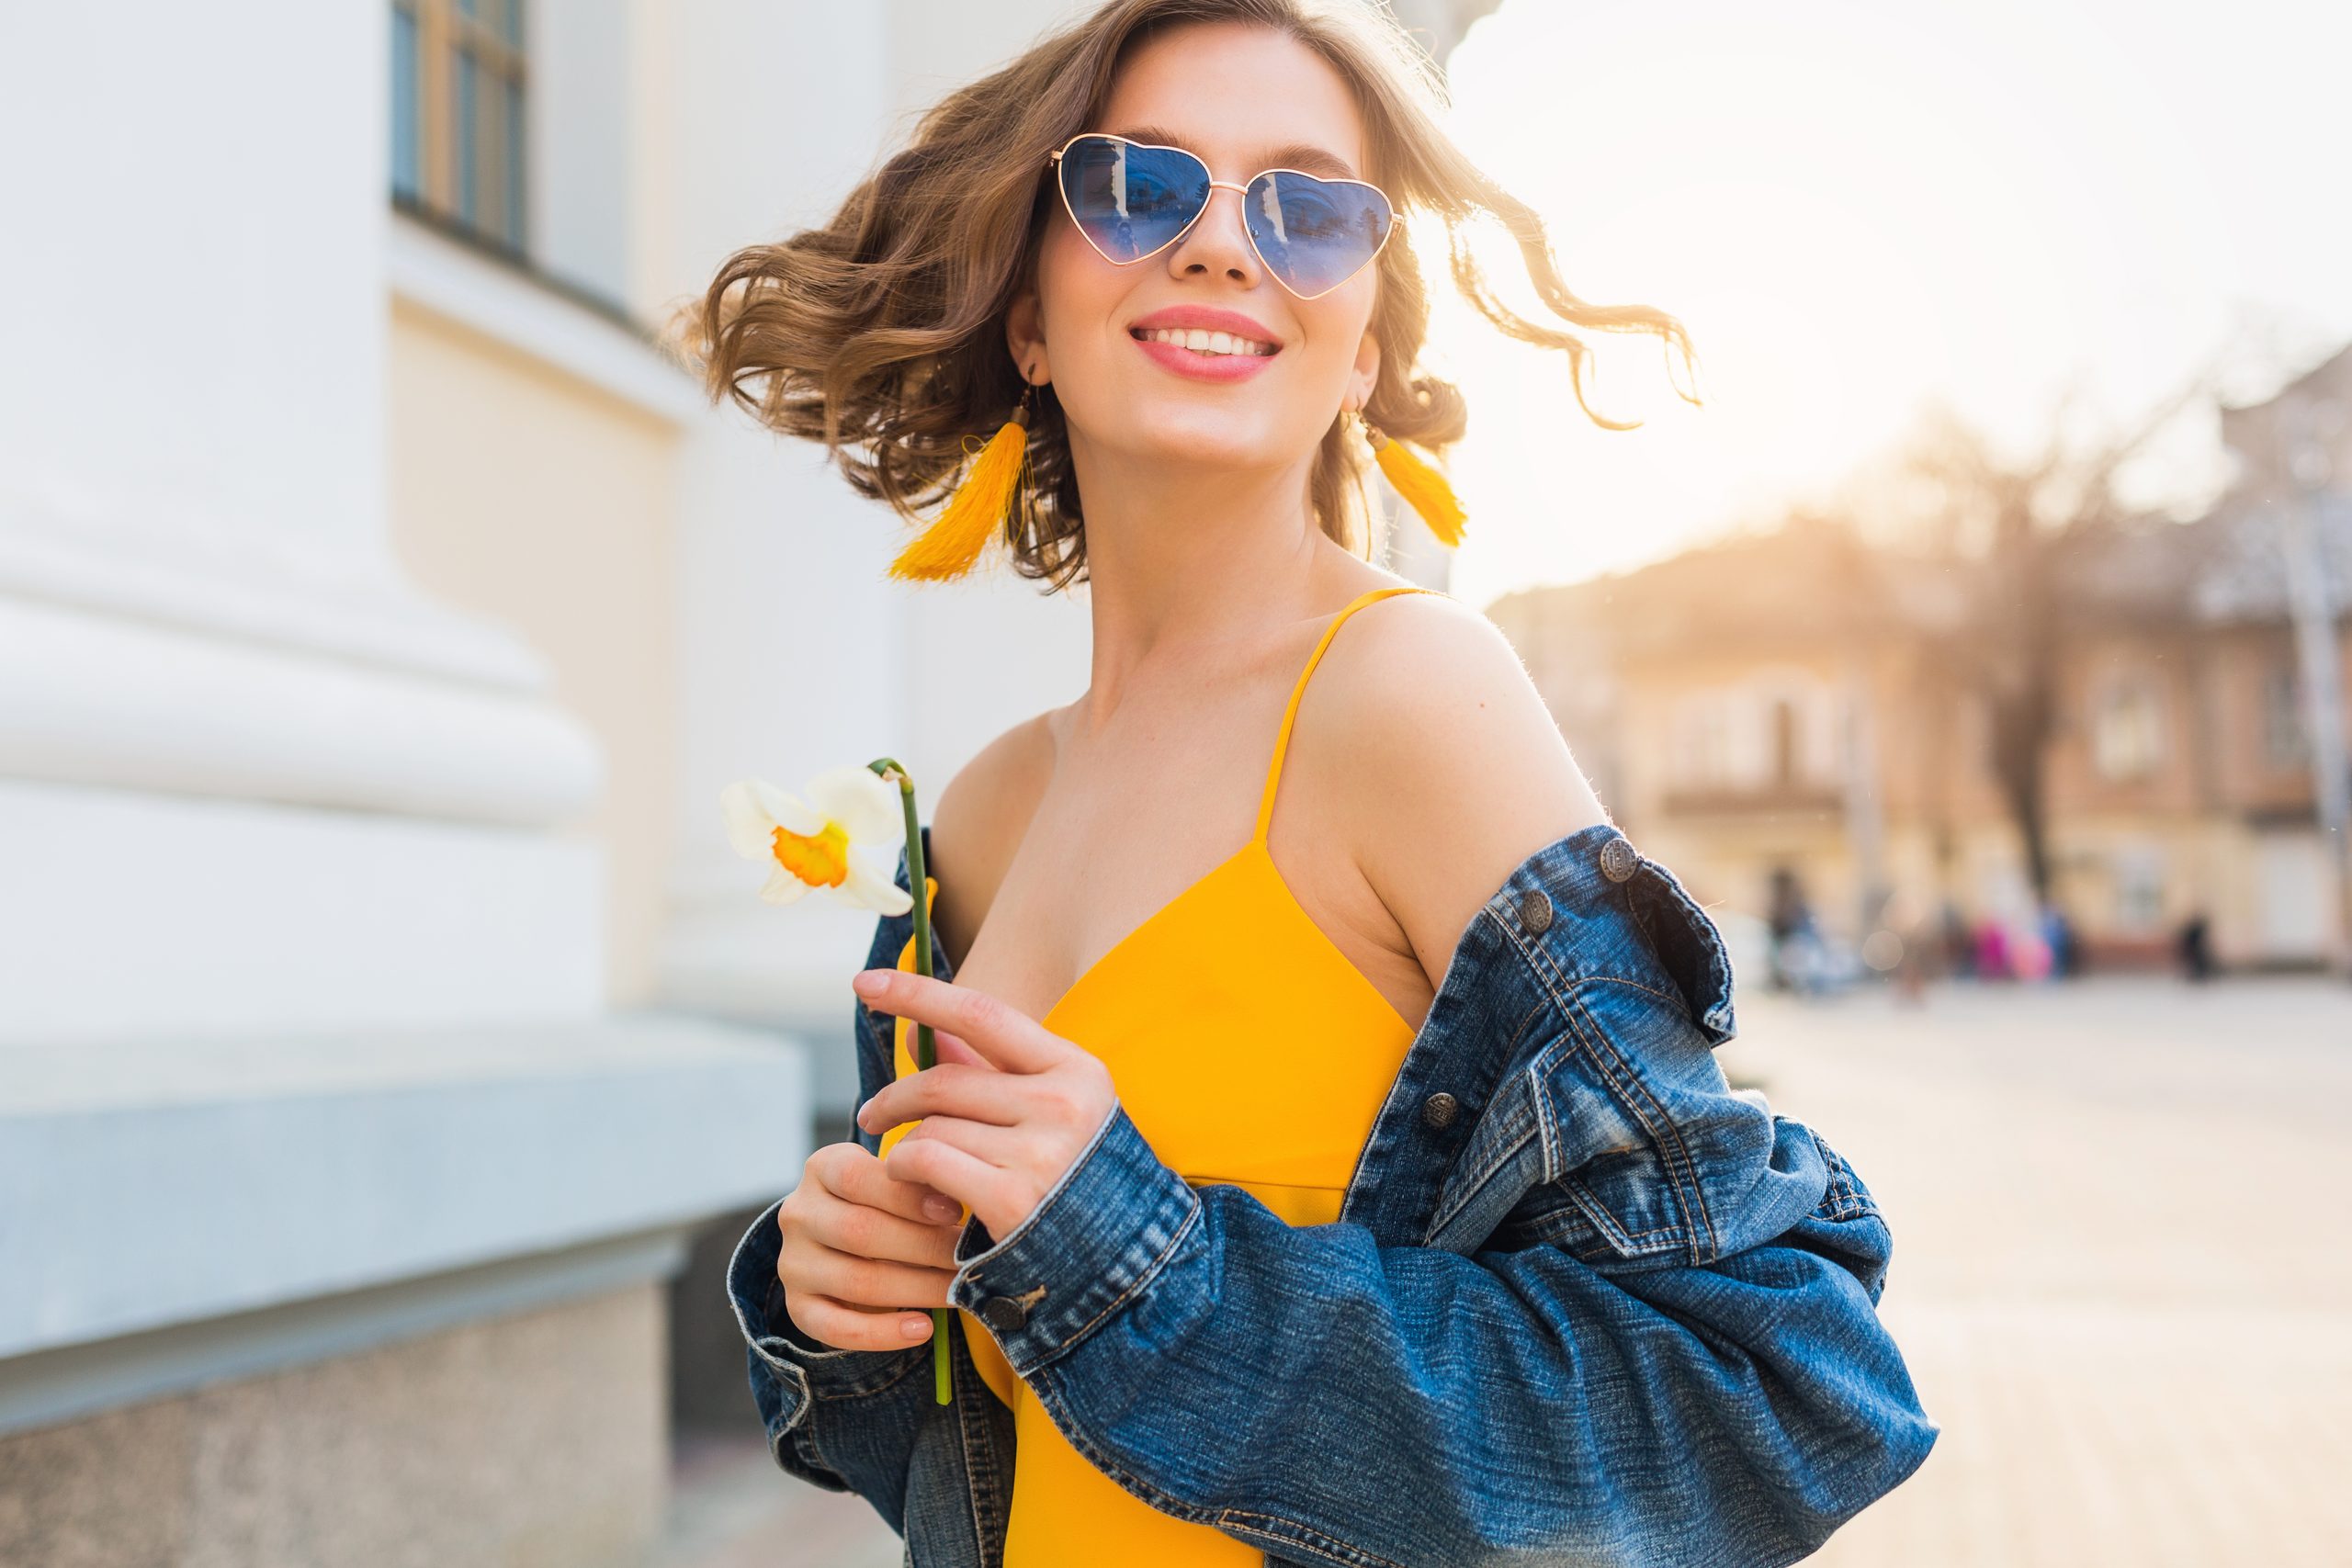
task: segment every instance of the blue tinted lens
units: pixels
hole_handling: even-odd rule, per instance
[[[1357,182],[1322,180],[1293,171],[1264,173],[1252,182],[1244,203],[1246,224],[1261,256],[1281,281],[1304,297],[1324,293],[1348,279],[1380,250],[1394,217],[1386,198],[1374,187]]]
[[[1171,242],[1203,210],[1210,192],[1210,174],[1201,160],[1181,150],[1140,145],[1107,137],[1082,137],[1067,148],[1058,163],[1058,175],[1070,215],[1091,242],[1113,262],[1126,263],[1149,254]]]

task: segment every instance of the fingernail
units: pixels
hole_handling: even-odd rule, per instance
[[[935,1220],[946,1221],[956,1219],[960,1213],[960,1205],[946,1199],[934,1197],[925,1201],[924,1207],[926,1213]]]
[[[902,1332],[905,1337],[910,1340],[919,1339],[927,1336],[932,1332],[933,1325],[927,1318],[909,1318],[902,1321]]]
[[[852,981],[853,987],[862,995],[870,996],[879,993],[887,982],[888,971],[872,970],[864,970],[854,976]]]

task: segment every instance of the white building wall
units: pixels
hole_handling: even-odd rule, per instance
[[[13,213],[0,277],[19,329],[0,374],[0,1436],[536,1303],[649,1285],[675,1269],[699,1218],[778,1190],[808,1118],[799,1049],[671,1016],[605,1012],[600,849],[554,830],[603,787],[605,760],[581,723],[548,699],[546,660],[503,625],[435,604],[401,575],[388,541],[384,378],[394,232],[388,205],[386,8],[266,0],[227,24],[201,7],[8,7],[0,20],[0,155]],[[441,274],[451,306],[499,316],[497,293]],[[618,385],[648,374],[603,347],[583,361]]]

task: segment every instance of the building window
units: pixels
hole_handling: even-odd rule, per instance
[[[1732,773],[1728,705],[1719,693],[1709,692],[1693,694],[1685,700],[1679,714],[1676,772],[1679,784],[1687,788],[1701,789],[1719,786],[1728,782]]]
[[[2162,700],[2152,683],[2135,679],[2109,687],[2098,701],[2094,716],[2092,732],[2094,761],[2099,774],[2112,783],[2145,778],[2156,770],[2162,755]]]
[[[2263,747],[2267,765],[2277,772],[2306,766],[2309,757],[2297,671],[2291,662],[2280,661],[2270,666],[2264,678],[2262,708]]]
[[[2135,935],[2153,932],[2161,927],[2165,914],[2164,863],[2161,854],[2151,846],[2134,845],[2118,850],[2112,859],[2110,872],[2115,902],[2115,922],[2120,931]]]
[[[390,186],[395,201],[413,206],[517,254],[525,250],[525,95],[526,84],[522,0],[394,0],[390,11]]]

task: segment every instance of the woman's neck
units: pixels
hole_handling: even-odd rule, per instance
[[[1071,459],[1083,502],[1092,637],[1090,701],[1078,705],[1091,729],[1114,712],[1120,694],[1139,680],[1243,657],[1272,628],[1315,615],[1335,571],[1363,566],[1316,525],[1310,501],[1311,456],[1276,468],[1208,465],[1196,460],[1087,450],[1074,443]]]

